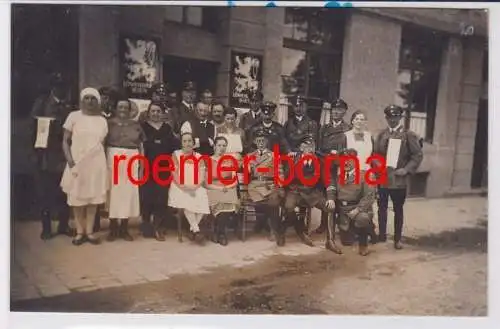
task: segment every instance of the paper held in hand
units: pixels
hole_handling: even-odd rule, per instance
[[[36,139],[34,147],[37,148],[47,148],[50,129],[50,122],[56,119],[49,117],[37,117],[37,130]]]
[[[388,167],[397,168],[397,165],[399,158],[401,143],[401,139],[390,138],[389,140],[387,152],[386,162],[386,166]]]

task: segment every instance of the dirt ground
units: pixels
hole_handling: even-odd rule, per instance
[[[356,247],[344,247],[344,255],[338,256],[326,251],[306,256],[276,256],[246,267],[217,267],[199,275],[178,275],[164,281],[125,287],[109,288],[97,291],[74,293],[57,297],[15,302],[11,304],[12,311],[87,312],[131,313],[240,314],[343,314],[487,316],[487,223],[482,223],[474,228],[466,228],[405,240],[406,248],[400,251],[393,250],[391,242],[374,246],[372,255],[361,257],[356,252]]]

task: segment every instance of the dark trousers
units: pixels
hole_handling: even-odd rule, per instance
[[[364,246],[365,248],[368,244],[368,242],[369,230],[366,228],[356,228],[355,231],[358,237],[359,246]]]
[[[378,213],[379,233],[380,237],[384,239],[386,238],[387,224],[387,213],[389,198],[392,200],[394,211],[394,241],[399,242],[402,236],[403,222],[404,215],[403,214],[403,208],[406,198],[407,193],[406,188],[391,189],[383,188],[379,188]]]
[[[37,186],[37,193],[41,208],[42,228],[42,232],[46,234],[52,234],[51,223],[52,219],[56,218],[59,222],[58,227],[58,232],[63,232],[67,230],[70,216],[70,209],[67,203],[67,199],[65,194],[60,187],[60,183],[62,175],[61,173],[57,173],[46,171],[39,171],[36,176]]]

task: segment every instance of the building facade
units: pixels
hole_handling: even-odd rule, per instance
[[[434,197],[486,188],[487,154],[487,53],[487,13],[483,11],[447,9],[352,9],[235,7],[231,8],[154,6],[68,6],[62,15],[69,15],[77,38],[72,47],[74,60],[67,60],[67,70],[78,74],[72,74],[75,92],[85,86],[123,86],[123,38],[153,39],[158,58],[156,79],[166,81],[178,91],[186,79],[196,81],[199,92],[209,88],[224,103],[237,107],[246,107],[241,91],[244,86],[262,89],[265,99],[279,103],[278,119],[282,122],[288,117],[288,96],[298,93],[306,94],[311,100],[309,115],[322,121],[321,100],[342,97],[349,105],[348,118],[354,110],[364,110],[368,116],[370,130],[377,131],[385,126],[383,108],[395,102],[407,109],[405,124],[424,139],[424,161],[412,183],[410,194]],[[24,110],[19,107],[13,110],[13,121],[22,122]]]

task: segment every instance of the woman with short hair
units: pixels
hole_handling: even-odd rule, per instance
[[[76,247],[87,241],[93,244],[99,244],[100,240],[93,234],[93,227],[97,206],[105,202],[108,183],[108,176],[104,146],[104,142],[108,131],[108,126],[106,120],[101,114],[100,104],[101,100],[99,92],[93,88],[84,88],[80,94],[80,110],[70,113],[64,124],[63,149],[67,164],[61,182],[62,189],[67,195],[68,205],[72,207],[77,230],[76,235],[72,242]]]
[[[133,158],[144,154],[142,144],[145,138],[144,133],[139,123],[132,118],[132,106],[130,101],[126,96],[122,96],[117,99],[116,106],[115,117],[108,121],[109,131],[106,143],[107,148],[108,168],[111,175],[110,180],[110,188],[108,202],[110,225],[110,230],[107,240],[112,241],[119,237],[127,241],[132,241],[133,238],[128,231],[129,218],[140,217],[140,208],[139,189],[138,182],[142,175],[141,161],[137,158],[133,161],[129,161]],[[121,161],[116,161],[115,158],[126,157]]]

